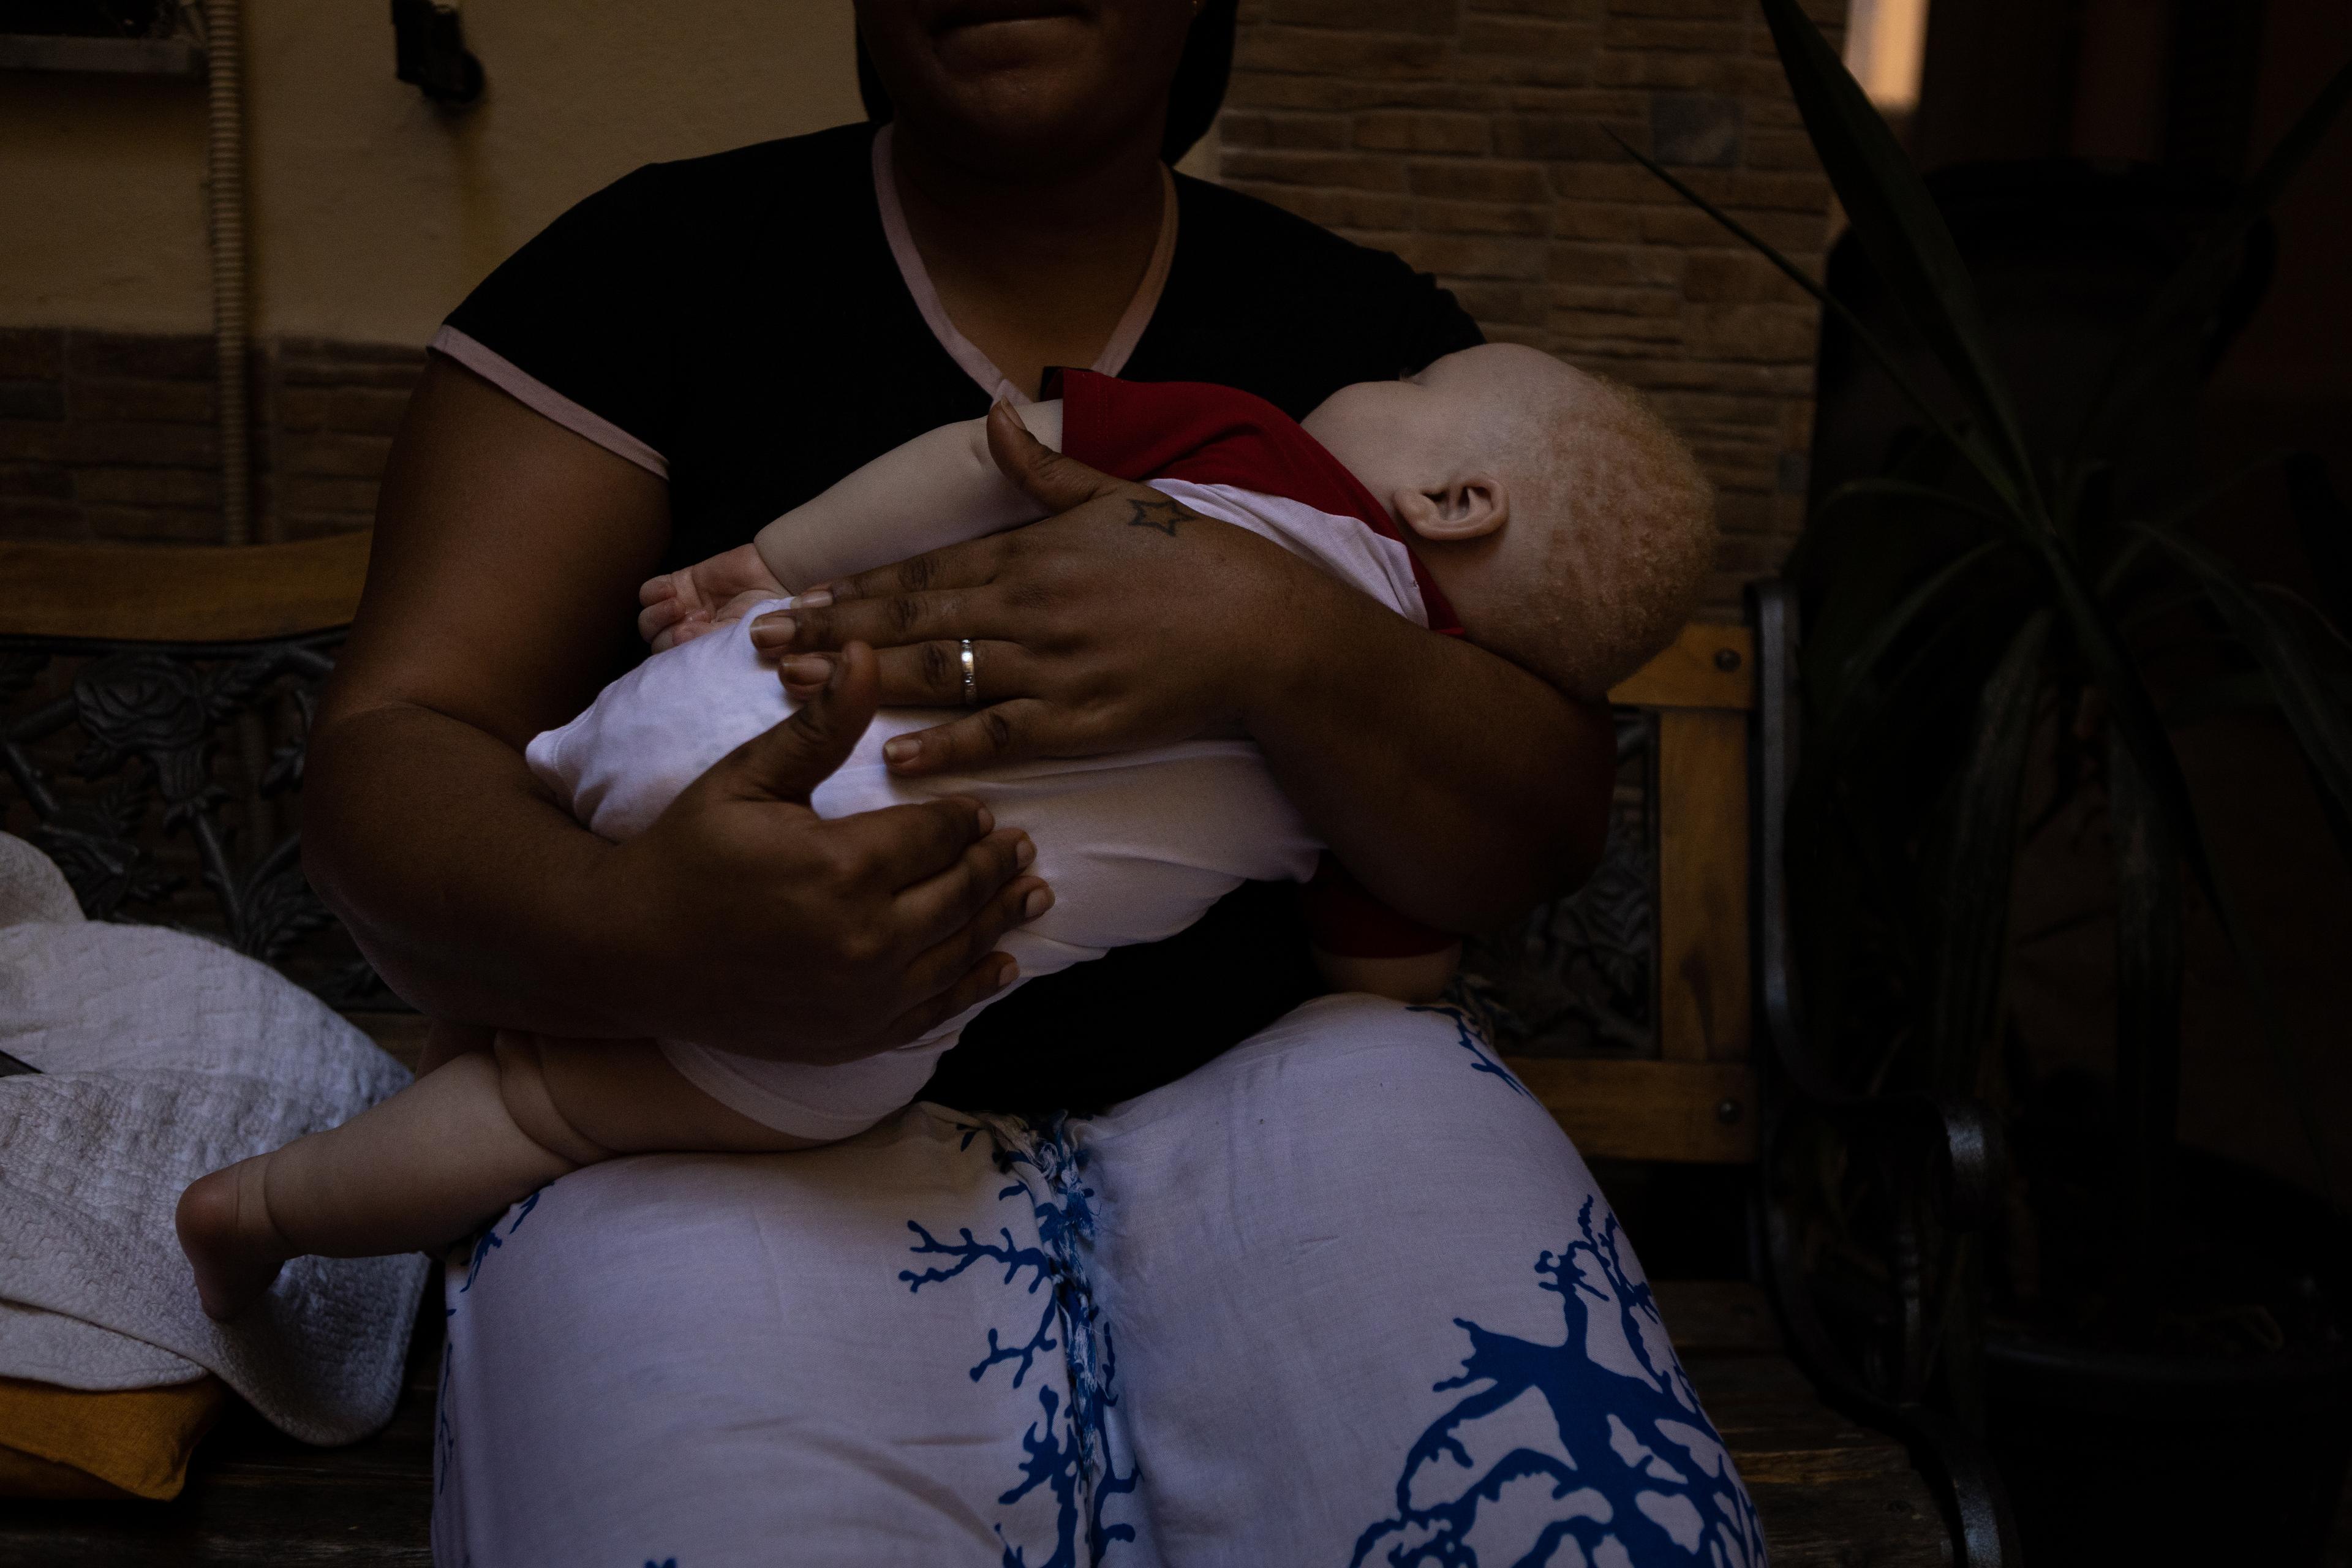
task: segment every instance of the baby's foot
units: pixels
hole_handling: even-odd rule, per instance
[[[204,1176],[186,1187],[176,1208],[175,1224],[181,1246],[192,1264],[203,1310],[215,1321],[234,1320],[268,1291],[290,1253],[269,1221],[261,1188],[265,1157],[247,1160]]]

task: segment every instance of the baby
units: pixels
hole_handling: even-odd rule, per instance
[[[1169,531],[1223,521],[1287,548],[1418,624],[1470,639],[1577,696],[1596,700],[1664,646],[1690,610],[1713,555],[1712,495],[1685,448],[1628,395],[1531,349],[1496,344],[1457,352],[1408,379],[1343,386],[1299,424],[1246,393],[1195,384],[1135,384],[1070,371],[1056,399],[992,413],[998,441],[1039,440],[1118,479],[1146,481],[1166,500],[1132,502],[1136,524]],[[836,1066],[755,1058],[684,1042],[569,1042],[542,1055],[526,1037],[501,1036],[495,1052],[460,1057],[346,1124],[204,1176],[183,1194],[177,1222],[207,1312],[226,1319],[264,1292],[289,1257],[373,1255],[441,1245],[556,1176],[623,1152],[782,1151],[850,1137],[915,1098],[971,1012],[909,1045]],[[1052,902],[1003,941],[1024,980],[1182,930],[1244,879],[1303,881],[1318,962],[1334,986],[1424,1000],[1449,978],[1459,943],[1382,910],[1330,865],[1247,741],[1210,737],[1126,754],[1022,763],[974,776],[900,780],[887,768],[887,742],[944,719],[938,709],[883,712],[811,803],[833,817],[946,794],[978,796],[1002,825],[1026,831]],[[757,615],[847,574],[1037,520],[1041,509],[994,466],[986,419],[939,428],[884,455],[761,530],[753,543],[646,584],[641,626],[662,649],[607,688],[584,714],[530,743],[528,763],[591,829],[616,841],[644,830],[705,769],[794,709],[750,632]],[[967,660],[961,673],[975,698],[984,677]]]

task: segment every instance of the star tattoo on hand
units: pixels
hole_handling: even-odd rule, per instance
[[[1150,500],[1130,500],[1130,515],[1127,521],[1127,526],[1150,529],[1172,538],[1177,535],[1177,524],[1180,520],[1192,519],[1198,515],[1172,499],[1159,498]]]

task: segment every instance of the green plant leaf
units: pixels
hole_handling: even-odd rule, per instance
[[[1818,522],[1824,515],[1863,500],[1906,500],[1980,521],[2009,534],[2018,533],[2021,526],[2014,515],[1983,504],[1950,489],[1904,479],[1886,477],[1867,477],[1844,482],[1822,500],[1814,510],[1812,521]]]
[[[2177,531],[2142,526],[2141,531],[2192,576],[2233,635],[2256,661],[2324,795],[2332,800],[2339,817],[2352,815],[2352,719],[2337,691],[2303,644],[2291,621],[2228,563]],[[2352,862],[2352,844],[2346,844],[2347,858]]]
[[[2145,527],[2161,530],[2181,528],[2228,494],[2267,468],[2283,464],[2292,466],[2298,455],[2281,451],[2268,453],[2242,464],[2197,489],[2173,506],[2149,519],[2140,520]],[[2140,527],[2125,527],[2120,535],[2121,542],[2101,574],[2097,591],[2103,598],[2112,595],[2154,542]]]
[[[1857,647],[1840,661],[1838,686],[1823,693],[1832,720],[1848,697],[1874,675],[1890,648],[1929,609],[1940,604],[1976,568],[1985,563],[2002,549],[2002,541],[1989,541],[1967,552],[1935,573],[1896,604]]]
[[[1858,239],[1908,321],[1948,374],[1972,422],[1989,432],[2005,480],[1994,487],[2005,500],[2036,520],[2043,513],[2032,455],[1991,348],[1974,283],[1932,198],[1892,131],[1795,0],[1761,0],[1761,5],[1809,136]]]
[[[2284,615],[2228,563],[2179,531],[2142,526],[2142,531],[2195,579],[2226,625],[2258,663],[2298,741],[2339,804],[2352,809],[2352,718]]]
[[[2129,419],[2138,400],[2168,356],[2181,352],[2181,326],[2191,313],[2215,300],[2244,239],[2302,167],[2352,95],[2352,61],[2338,68],[2242,188],[2238,198],[2170,279],[2112,359],[2073,447],[2069,469],[2104,451]],[[1768,9],[1786,0],[1766,0]]]
[[[1951,1097],[1972,1097],[1981,1091],[1976,1074],[1998,1024],[2007,964],[2010,902],[2018,844],[2017,825],[2024,769],[2045,679],[2044,663],[2054,616],[2046,609],[2031,615],[2012,636],[1978,702],[1968,756],[1940,834],[1936,873],[1921,890],[1927,900],[1933,964],[1925,1017],[1933,1091]]]
[[[1918,733],[1938,734],[1948,726],[1945,715],[1973,701],[1999,652],[2014,630],[2015,615],[2007,625],[1976,625],[1967,616],[1948,614],[1925,622],[1920,637],[1889,670],[1885,658],[1876,660],[1864,677],[1848,687],[1838,680],[1843,662],[1834,648],[1808,647],[1803,678],[1805,699],[1812,723],[1807,734],[1807,766],[1817,757],[1827,770],[1850,780],[1851,764],[1859,757],[1884,766],[1910,757]],[[2000,637],[1989,651],[1983,646],[1988,629]],[[1822,666],[1834,663],[1841,668],[1825,674]],[[1827,694],[1837,696],[1833,708]]]
[[[1959,452],[1998,494],[2007,495],[2013,489],[2008,469],[1999,456],[1970,430],[1955,425],[1902,366],[1894,354],[1849,306],[1828,293],[1824,288],[1777,249],[1666,169],[1612,131],[1607,132],[1629,156],[1782,272],[1841,321],[1902,395],[1955,451]]]
[[[2116,631],[2082,580],[2056,537],[2040,534],[2036,540],[2077,647],[2110,709],[2110,720],[2138,769],[2184,858],[2227,937],[2247,983],[2252,1005],[2299,1121],[2321,1189],[2334,1201],[2332,1176],[2294,1043],[2255,942],[2221,880],[2206,845],[2184,774],[2151,700]]]

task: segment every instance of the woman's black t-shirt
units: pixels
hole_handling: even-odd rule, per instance
[[[883,452],[940,425],[983,416],[991,397],[941,344],[911,297],[882,227],[872,172],[872,126],[856,125],[635,172],[563,215],[493,273],[450,316],[443,344],[526,402],[668,479],[672,523],[665,570],[745,543],[763,525]],[[1481,340],[1476,325],[1429,277],[1250,197],[1179,176],[1176,246],[1158,306],[1119,374],[1128,380],[1214,382],[1253,392],[1298,417],[1349,382],[1392,378]],[[1091,1109],[1174,1079],[1262,1027],[1317,989],[1292,888],[1259,883],[1236,890],[1187,932],[1032,982],[978,1016],[925,1095],[969,1110]]]

